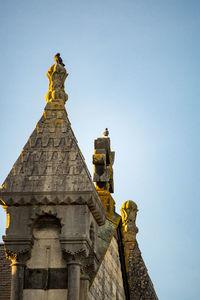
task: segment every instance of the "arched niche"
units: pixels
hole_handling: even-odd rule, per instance
[[[32,230],[33,238],[34,241],[31,253],[31,258],[27,262],[27,268],[63,268],[67,266],[62,256],[62,252],[60,243],[59,238],[61,230],[61,225],[59,220],[54,216],[46,214],[42,216],[38,217],[34,223]]]

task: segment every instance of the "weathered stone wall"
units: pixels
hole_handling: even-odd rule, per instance
[[[110,244],[102,263],[95,278],[90,290],[89,296],[89,300],[108,300],[112,299],[121,300],[125,299],[125,296],[122,277],[121,266],[117,241],[115,237],[113,237]]]
[[[0,300],[9,300],[10,298],[10,293],[11,275],[11,270],[10,266],[11,262],[10,261],[6,259],[5,254],[4,245],[2,244],[0,244]]]

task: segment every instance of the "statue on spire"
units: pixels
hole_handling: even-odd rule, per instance
[[[65,66],[60,55],[60,53],[57,53],[54,57],[55,64],[50,67],[46,75],[49,79],[49,87],[48,92],[45,97],[46,102],[56,102],[64,105],[68,99],[68,95],[65,93],[64,86],[65,79],[67,78],[68,74],[64,66]]]

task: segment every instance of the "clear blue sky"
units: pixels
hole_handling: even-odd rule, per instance
[[[3,182],[42,114],[45,104],[44,97],[48,89],[48,80],[45,74],[52,64],[55,53],[60,52],[69,74],[66,84],[66,92],[70,95],[66,106],[72,126],[90,171],[92,172],[93,139],[100,136],[105,127],[109,128],[112,145],[112,149],[117,152],[114,166],[115,190],[114,196],[118,213],[123,202],[130,199],[137,202],[139,208],[137,223],[139,228],[138,239],[144,259],[160,300],[196,300],[200,298],[199,282],[200,278],[200,240],[199,236],[200,222],[199,214],[200,206],[200,144],[199,139],[200,115],[200,1],[170,0],[102,0],[68,1],[42,0],[23,1],[0,1],[0,42],[1,66],[0,79],[1,87],[0,106],[1,149],[0,156],[0,184]],[[0,233],[4,235],[5,221],[5,212],[0,209]]]

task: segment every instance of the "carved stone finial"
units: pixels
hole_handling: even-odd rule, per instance
[[[123,236],[125,241],[133,241],[135,240],[138,229],[135,222],[136,222],[136,218],[138,209],[136,203],[130,200],[128,201],[127,201],[123,204],[121,209],[122,219],[122,224]]]
[[[65,79],[67,78],[68,74],[65,68],[59,53],[57,53],[54,58],[54,59],[56,63],[52,66],[49,69],[46,75],[49,79],[49,87],[48,92],[45,97],[46,102],[57,102],[61,104],[65,104],[65,103],[68,99],[68,95],[65,93],[64,86]]]

